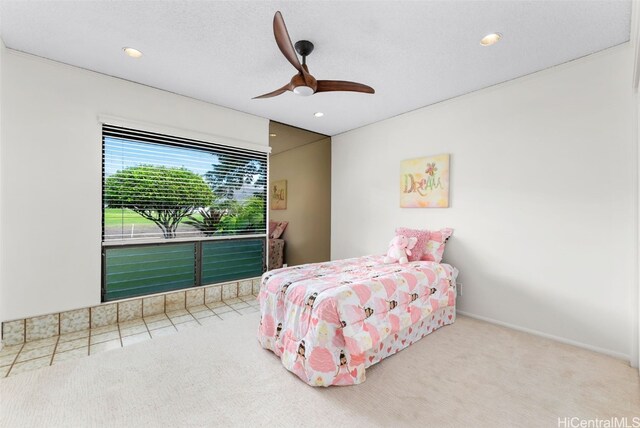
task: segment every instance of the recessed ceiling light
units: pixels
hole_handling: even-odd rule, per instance
[[[269,136],[271,137],[275,137],[278,135],[274,133],[270,133]]]
[[[125,53],[127,55],[133,58],[140,58],[143,54],[142,52],[134,48],[130,47],[124,47],[123,50]]]
[[[492,45],[496,43],[502,38],[502,34],[500,33],[492,33],[485,36],[480,40],[480,44],[483,46],[488,46]]]
[[[314,116],[317,118],[323,117],[324,115],[325,114],[321,112],[318,112],[314,113]]]

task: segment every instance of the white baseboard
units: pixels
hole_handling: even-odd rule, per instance
[[[520,331],[559,342],[607,355],[630,362],[630,357],[629,355],[590,345],[580,342],[557,336],[545,333],[535,330],[496,320],[464,311],[457,310],[456,313],[465,316],[505,327],[515,330]]]

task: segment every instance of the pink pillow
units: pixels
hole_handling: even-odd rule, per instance
[[[281,235],[282,235],[288,224],[288,222],[286,221],[280,221],[282,222],[277,222],[277,224],[273,231],[269,236],[270,238],[275,239],[279,239]]]
[[[430,231],[430,236],[428,241],[426,245],[422,260],[427,261],[433,261],[440,263],[442,260],[445,247],[447,241],[453,233],[453,229],[449,228],[445,228],[438,231]]]
[[[414,237],[417,239],[416,245],[411,250],[411,255],[407,257],[409,261],[418,261],[423,259],[425,250],[431,233],[427,230],[421,230],[405,228],[400,227],[396,229],[396,236],[403,235],[409,238]]]
[[[269,223],[268,231],[268,235],[270,238],[272,234],[276,227],[278,223],[278,222],[270,220]]]

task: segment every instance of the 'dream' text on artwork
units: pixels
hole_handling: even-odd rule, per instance
[[[422,196],[426,196],[430,192],[437,189],[442,189],[443,187],[439,175],[438,177],[430,175],[427,175],[427,178],[423,178],[417,181],[413,174],[404,174],[403,178],[404,180],[404,186],[403,193],[417,193]]]

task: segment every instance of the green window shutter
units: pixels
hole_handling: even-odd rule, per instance
[[[265,239],[235,239],[233,240],[207,241],[202,242],[201,269],[201,280],[202,284],[211,284],[260,276],[264,271],[265,249]]]
[[[105,249],[104,261],[105,265],[105,281],[104,300],[107,301],[174,290],[195,286],[195,243],[186,243],[184,244],[169,244],[120,248],[116,247]]]

